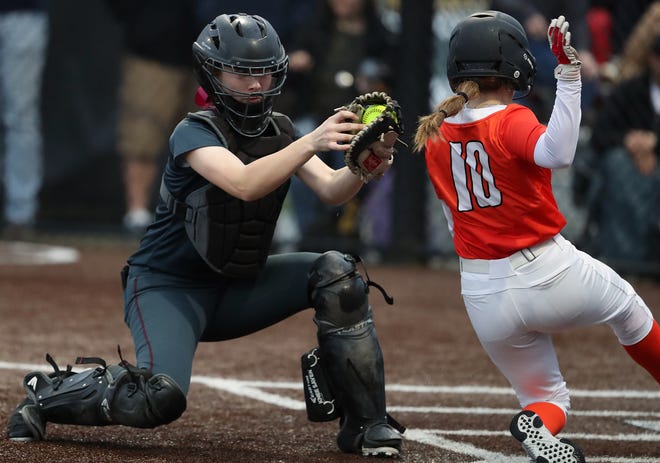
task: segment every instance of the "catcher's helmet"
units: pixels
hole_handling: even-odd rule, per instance
[[[516,90],[528,93],[532,88],[536,71],[536,60],[529,50],[528,40],[522,25],[510,15],[497,11],[476,12],[455,26],[450,37],[447,65],[447,76],[452,89],[464,79],[474,77],[493,76],[505,78],[512,81]]]
[[[241,134],[252,137],[262,134],[268,125],[273,106],[273,97],[280,94],[287,74],[288,59],[277,33],[268,21],[259,16],[240,13],[220,15],[204,28],[193,45],[193,69],[199,83],[209,96],[222,116]],[[272,86],[256,94],[250,94],[227,88],[217,77],[218,71],[257,76],[272,75]],[[255,104],[247,104],[234,99],[231,94],[238,96],[262,96],[262,100]]]

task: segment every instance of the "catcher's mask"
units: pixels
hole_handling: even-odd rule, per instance
[[[536,72],[536,60],[529,50],[528,40],[522,25],[510,15],[497,11],[476,12],[455,26],[450,37],[447,65],[447,75],[451,88],[455,89],[460,82],[469,78],[490,76],[499,77],[512,81],[515,90],[528,94],[532,89]]]
[[[210,97],[220,114],[225,117],[231,126],[244,136],[254,137],[261,135],[268,125],[273,106],[274,97],[280,94],[287,74],[288,59],[277,33],[268,21],[259,16],[240,13],[220,15],[204,28],[192,46],[194,74],[201,86]],[[251,93],[239,92],[224,85],[217,77],[218,71],[246,75],[257,76],[272,75],[272,85],[260,92]],[[239,97],[261,97],[260,102],[250,104],[239,101],[231,95]]]

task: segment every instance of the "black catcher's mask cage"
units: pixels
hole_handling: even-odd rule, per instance
[[[515,90],[528,94],[532,89],[536,72],[536,60],[529,50],[529,43],[522,25],[510,15],[497,11],[476,12],[455,26],[450,38],[447,62],[447,76],[452,90],[462,81],[475,77],[486,77],[491,76],[504,78],[512,82]]]
[[[225,117],[231,126],[241,134],[250,137],[260,136],[268,126],[275,96],[281,93],[286,78],[288,66],[288,58],[276,32],[267,20],[259,16],[240,13],[220,15],[203,29],[193,47],[193,70],[199,83],[209,96],[220,114]],[[248,93],[229,88],[218,79],[219,72],[227,72],[237,74],[255,76],[273,76],[270,87],[260,92]],[[260,97],[260,101],[256,103],[244,103],[235,98]]]

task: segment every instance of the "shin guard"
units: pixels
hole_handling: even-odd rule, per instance
[[[186,399],[184,394],[176,383],[169,376],[162,374],[154,375],[146,370],[139,369],[123,361],[119,364],[107,366],[102,359],[92,358],[78,359],[77,363],[97,363],[102,366],[92,369],[88,369],[76,374],[48,376],[40,372],[33,372],[25,376],[24,386],[29,399],[35,404],[32,413],[38,413],[44,423],[49,422],[67,424],[99,426],[118,424],[143,428],[151,428],[176,420],[186,408]],[[47,360],[59,371],[54,361],[47,355]]]

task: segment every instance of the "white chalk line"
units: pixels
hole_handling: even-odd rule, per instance
[[[482,459],[472,463],[526,463],[530,460],[526,457],[517,455],[513,456],[489,451],[475,446],[469,443],[454,441],[444,436],[457,435],[464,436],[500,436],[504,438],[512,438],[508,432],[500,431],[448,430],[407,429],[404,435],[406,439],[460,454]],[[589,463],[660,463],[660,458],[650,457],[634,457],[630,458],[610,456],[588,456]],[[588,434],[572,433],[562,433],[562,437],[587,439],[592,437]]]
[[[80,257],[79,251],[74,248],[47,244],[17,241],[0,241],[0,265],[43,265],[66,264],[74,263],[78,261]]]
[[[490,451],[465,442],[452,440],[451,437],[494,437],[511,438],[507,431],[498,431],[471,429],[407,429],[404,435],[405,439],[478,459],[475,463],[527,463],[526,457],[508,455]],[[292,410],[305,410],[304,400],[299,400],[264,390],[302,390],[302,383],[291,381],[256,381],[193,375],[191,382],[227,392],[235,395]],[[570,415],[596,417],[617,417],[628,418],[624,422],[653,432],[605,434],[577,433],[562,433],[563,437],[579,440],[597,440],[619,442],[660,442],[660,412],[648,411],[604,410],[572,410]],[[505,388],[467,385],[453,386],[421,386],[397,384],[387,385],[387,391],[423,394],[439,394],[513,395],[513,390]],[[511,416],[519,411],[518,409],[481,407],[397,406],[388,406],[389,412],[488,415],[499,414]],[[575,396],[600,398],[641,399],[656,399],[660,396],[659,392],[640,390],[572,390],[571,394]],[[650,457],[638,457],[632,458],[605,456],[593,456],[588,459],[593,463],[660,463],[660,458]],[[44,365],[4,362],[0,360],[0,369],[13,370],[44,370]],[[648,418],[643,420],[630,418]]]

